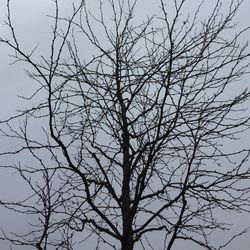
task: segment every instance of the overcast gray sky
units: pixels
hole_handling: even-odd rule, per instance
[[[50,19],[45,15],[53,13],[52,9],[53,5],[50,0],[11,0],[13,19],[17,34],[19,38],[22,47],[29,50],[39,43],[38,53],[46,53],[46,47],[49,43],[49,29]],[[4,119],[14,113],[14,110],[24,106],[24,102],[17,98],[17,95],[23,95],[28,93],[32,88],[32,81],[24,74],[23,69],[24,65],[20,64],[12,65],[8,65],[13,61],[7,56],[11,53],[8,48],[0,45],[0,119]],[[26,188],[20,187],[21,183],[6,171],[0,172],[0,199],[8,197],[20,197]],[[250,1],[246,0],[239,13],[236,21],[239,22],[239,27],[243,27],[250,24],[250,18],[249,14],[250,6]],[[15,217],[11,216],[0,210],[0,225],[8,224],[14,228],[22,228],[26,226],[20,224],[22,220]],[[229,250],[249,250],[249,245],[250,233],[238,239],[227,248]],[[144,15],[152,10],[158,10],[154,0],[139,0],[141,8],[137,15]],[[240,215],[226,216],[235,222],[235,230],[244,225],[250,225],[250,215]],[[6,14],[5,0],[0,0],[0,36],[8,35],[7,27],[2,24]],[[71,0],[59,1],[62,5],[66,13],[71,5]],[[0,241],[0,250],[8,250],[8,244]],[[86,0],[88,5],[94,7],[96,6],[97,0]],[[0,150],[4,147],[9,147],[3,143],[5,142],[0,140]],[[250,31],[243,38],[250,40]],[[181,248],[186,249],[183,245],[176,246],[176,250]],[[186,250],[198,250],[202,248],[193,248],[193,247]],[[241,143],[248,143],[249,137]],[[13,247],[13,250],[18,250],[18,247]],[[195,0],[191,0],[192,4],[195,4]],[[218,238],[224,237],[218,234]],[[213,1],[211,0],[211,5]]]

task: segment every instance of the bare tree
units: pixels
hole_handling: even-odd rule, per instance
[[[231,147],[249,126],[249,115],[244,107],[250,93],[239,80],[247,73],[249,54],[246,44],[241,44],[241,36],[246,30],[235,33],[234,18],[242,2],[232,1],[226,8],[220,0],[213,1],[213,8],[203,13],[206,1],[198,1],[191,11],[187,11],[188,4],[186,0],[159,1],[159,13],[142,21],[136,14],[141,2],[136,0],[110,0],[100,4],[99,13],[91,13],[82,0],[74,3],[71,17],[63,17],[60,12],[59,1],[55,0],[55,15],[51,17],[54,23],[48,56],[37,57],[37,47],[29,53],[23,50],[12,23],[10,1],[7,1],[7,24],[11,33],[10,38],[0,37],[0,42],[13,49],[14,60],[28,65],[27,74],[39,85],[31,97],[24,97],[31,105],[6,120],[1,120],[1,134],[18,141],[19,149],[0,153],[3,158],[9,155],[27,157],[31,155],[33,160],[31,164],[25,160],[4,167],[16,170],[30,188],[32,194],[22,201],[1,201],[1,205],[9,209],[32,217],[31,231],[22,235],[2,232],[1,239],[8,240],[14,245],[31,246],[39,250],[52,249],[73,249],[77,242],[85,243],[89,237],[96,239],[96,249],[112,248],[125,250],[140,249],[155,249],[151,243],[153,238],[162,244],[162,249],[170,250],[176,241],[189,241],[206,249],[221,249],[226,247],[236,235],[226,242],[213,243],[213,235],[231,228],[215,214],[220,210],[236,212],[249,211],[249,185],[250,171],[247,164],[249,149],[238,146]],[[41,126],[41,137],[30,133],[32,126]],[[23,124],[16,124],[22,118]]]

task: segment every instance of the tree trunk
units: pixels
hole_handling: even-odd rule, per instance
[[[131,229],[128,233],[127,231],[127,233],[123,239],[121,243],[121,250],[133,250],[134,248],[134,243],[132,231]]]
[[[123,206],[122,210],[123,222],[123,232],[121,244],[122,248],[120,249],[125,250],[133,250],[134,242],[133,237],[132,222],[130,204],[130,200],[129,195],[130,197],[129,182],[129,176],[128,171],[124,171],[125,175],[123,185]]]

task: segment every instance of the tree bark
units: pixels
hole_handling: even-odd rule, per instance
[[[134,248],[134,243],[132,229],[131,227],[126,233],[127,234],[123,236],[125,237],[122,239],[121,245],[121,249],[124,250],[133,250]]]

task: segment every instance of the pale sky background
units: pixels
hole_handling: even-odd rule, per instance
[[[12,14],[17,33],[19,38],[21,47],[29,50],[39,43],[38,55],[42,53],[46,53],[46,47],[49,43],[50,36],[48,27],[50,24],[50,19],[45,15],[49,13],[52,14],[52,10],[53,6],[50,0],[12,0]],[[24,102],[17,98],[17,95],[23,95],[28,93],[32,88],[32,82],[23,72],[24,64],[19,64],[12,66],[8,65],[13,61],[7,56],[10,52],[7,48],[0,44],[0,119],[4,119],[14,113],[14,110],[25,106]],[[25,189],[19,181],[6,171],[0,169],[0,199],[11,197],[19,197],[25,193]],[[21,229],[26,227],[21,218],[9,215],[0,208],[0,227],[7,224],[9,228]],[[250,25],[250,0],[246,0],[235,20],[237,22],[239,22],[239,27]],[[225,249],[229,250],[249,250],[250,240],[250,233],[238,239]],[[156,0],[138,0],[141,6],[139,15],[143,15],[157,9]],[[250,215],[236,215],[227,215],[229,219],[235,221],[235,230],[244,225],[250,225]],[[5,5],[6,0],[0,0],[0,36],[7,34],[7,27],[2,25],[5,17],[6,10]],[[72,0],[61,0],[60,2],[65,10],[68,10]],[[191,246],[188,247],[182,246],[176,246],[174,250],[182,249],[187,250],[201,250],[202,248],[195,248]],[[0,250],[9,250],[9,244],[0,241]],[[86,0],[87,4],[93,7],[96,5],[97,0]],[[4,141],[0,139],[0,151],[4,147],[12,147],[3,143]],[[13,246],[13,250],[29,250],[26,248],[21,248]],[[250,31],[243,38],[250,41]],[[242,143],[248,144],[249,135]],[[250,75],[245,84],[249,85]],[[217,235],[219,240],[224,235]],[[190,0],[194,5],[196,0]],[[211,5],[214,0],[211,0]],[[80,249],[85,249],[84,246]],[[230,0],[224,0],[225,2]]]

